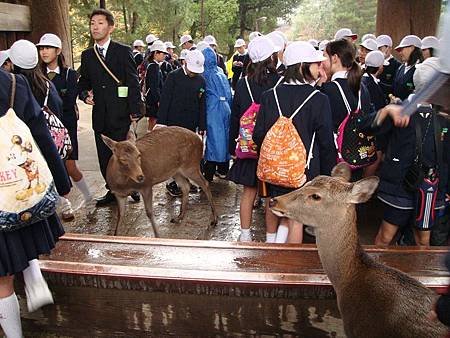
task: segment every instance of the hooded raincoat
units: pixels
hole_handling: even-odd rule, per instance
[[[232,97],[230,85],[222,70],[217,67],[217,58],[215,52],[209,47],[202,51],[205,57],[204,71],[203,75],[206,82],[206,117],[207,131],[206,148],[204,158],[206,161],[223,163],[229,161],[230,157],[228,150],[228,143],[231,108]]]

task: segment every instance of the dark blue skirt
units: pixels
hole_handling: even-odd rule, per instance
[[[234,161],[234,162],[227,175],[227,179],[237,184],[252,187],[257,187],[257,183],[258,181],[256,173],[257,169],[258,159],[238,159]]]
[[[14,275],[22,271],[28,267],[28,261],[38,258],[41,254],[49,254],[54,247],[59,238],[64,234],[64,229],[57,215],[55,214],[44,220],[33,224],[29,226],[15,231],[7,232],[0,232],[0,276]]]

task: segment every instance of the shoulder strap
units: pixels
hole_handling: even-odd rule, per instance
[[[422,163],[422,130],[420,124],[419,119],[416,119],[415,124],[416,143],[415,147],[416,153],[415,161],[419,163]]]
[[[308,155],[307,159],[306,168],[309,169],[310,164],[311,160],[313,157],[313,149],[315,141],[316,132],[314,132],[312,138],[311,144]]]
[[[273,89],[275,99],[280,117],[283,116],[281,110],[278,98],[276,91],[276,85]]]
[[[14,105],[15,98],[16,86],[16,81],[15,74],[11,73],[11,85],[10,102],[10,108],[12,109]]]
[[[246,76],[244,77],[245,81],[248,91],[249,94],[252,102],[253,103],[255,102],[252,94],[250,86],[248,81],[248,77]]]
[[[338,81],[331,81],[334,82],[336,84],[340,92],[342,98],[347,110],[348,114],[352,113],[351,112],[351,108],[346,97],[344,92],[341,86]]]
[[[97,50],[96,46],[93,47],[94,52],[97,57],[99,61],[103,67],[109,74],[114,80],[117,84],[120,84],[121,81],[117,78],[107,66],[103,60],[100,56]]]
[[[69,66],[66,71],[66,85],[68,83],[68,79],[70,70]]]
[[[274,87],[275,88],[279,85],[280,85],[283,80],[284,80],[284,76],[281,76],[277,82],[276,83]]]
[[[303,107],[315,94],[319,92],[318,90],[314,90],[302,103],[291,116],[290,119],[292,120]]]
[[[45,100],[44,98],[44,102],[43,106],[46,107],[48,103],[49,94],[50,88],[49,82],[47,80],[46,82],[47,90]]]
[[[432,111],[433,117],[434,137],[436,154],[437,156],[437,167],[439,171],[441,169],[444,162],[443,161],[443,154],[441,138],[441,127],[440,122],[438,117],[438,113],[436,109],[433,109],[433,113]]]

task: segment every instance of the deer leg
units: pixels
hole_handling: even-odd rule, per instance
[[[179,223],[184,217],[186,210],[188,199],[189,194],[190,184],[186,177],[180,174],[176,174],[173,178],[174,178],[177,184],[180,188],[182,192],[182,202],[179,215],[175,218],[170,221],[174,223]]]
[[[117,194],[115,195],[117,202],[117,220],[116,227],[114,231],[114,236],[116,236],[118,231],[119,225],[120,227],[122,223],[125,215],[126,203],[127,197],[118,196]]]
[[[159,236],[154,218],[153,212],[152,187],[151,186],[147,188],[146,188],[141,191],[142,197],[143,195],[144,204],[147,216],[149,219],[151,223],[153,230],[155,238],[158,238]]]
[[[217,225],[218,218],[214,205],[211,192],[209,186],[208,182],[201,173],[199,168],[195,168],[195,169],[184,172],[186,175],[186,177],[190,179],[201,188],[206,195],[212,211],[212,216],[210,224],[210,226],[214,226]]]

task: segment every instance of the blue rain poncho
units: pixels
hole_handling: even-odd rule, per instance
[[[203,75],[206,82],[206,119],[207,129],[206,148],[204,158],[206,161],[217,162],[225,162],[229,160],[230,156],[228,152],[228,143],[232,96],[229,82],[221,69],[217,65],[217,58],[216,53],[209,47],[203,50],[205,58],[204,71]]]

